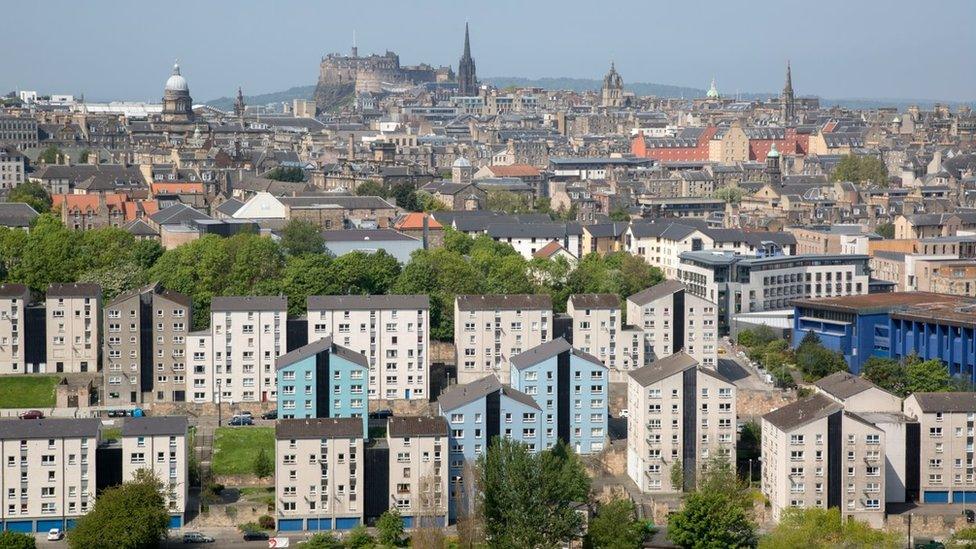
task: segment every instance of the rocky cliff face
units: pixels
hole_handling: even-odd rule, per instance
[[[335,109],[349,102],[354,97],[356,85],[354,80],[342,83],[333,83],[320,81],[316,87],[313,97],[319,112],[322,112]]]

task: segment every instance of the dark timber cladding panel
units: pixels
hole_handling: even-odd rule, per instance
[[[486,440],[490,446],[494,441],[494,438],[499,435],[500,423],[500,390],[496,390],[486,395],[486,421],[485,425],[486,429]]]
[[[842,411],[838,411],[827,417],[827,441],[826,450],[828,467],[827,472],[828,477],[827,502],[828,507],[840,508],[842,496],[842,466],[841,462],[842,444]]]
[[[331,356],[331,351],[325,351],[317,354],[315,358],[316,410],[316,417],[333,417],[332,404],[330,386],[330,381],[333,377],[330,360]],[[299,380],[296,379],[296,395],[297,393],[297,384]]]
[[[685,290],[679,290],[673,294],[673,321],[672,325],[673,333],[673,341],[672,348],[674,353],[684,349],[685,331]]]
[[[155,376],[153,368],[156,353],[154,352],[153,313],[153,293],[142,293],[137,297],[139,305],[140,339],[140,388],[143,393],[152,392]]]
[[[683,386],[682,449],[683,487],[686,492],[694,490],[696,483],[697,447],[697,368],[688,368],[683,373]]]
[[[391,495],[395,487],[389,486],[390,472],[389,448],[384,444],[365,448],[365,467],[361,478],[368,479],[370,489],[365,486],[359,486],[359,493],[364,493],[364,515],[368,519],[377,517],[390,508],[392,501]],[[404,465],[396,464],[395,466],[405,467]]]
[[[906,477],[906,501],[919,501],[920,479],[920,424],[915,422],[906,424],[906,451],[905,455]]]
[[[570,425],[570,353],[568,350],[561,353],[557,356],[557,392],[558,396],[557,405],[557,436],[567,444],[571,444],[570,434],[571,432]]]

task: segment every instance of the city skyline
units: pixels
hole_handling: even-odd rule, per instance
[[[962,53],[976,50],[976,39],[964,31],[976,17],[963,0],[944,3],[942,13],[956,13],[956,17],[940,19],[940,34],[955,37],[943,41],[894,39],[901,33],[910,32],[925,20],[926,8],[907,2],[888,3],[883,13],[870,6],[824,2],[819,9],[803,16],[802,27],[794,14],[781,13],[771,1],[752,6],[748,15],[733,6],[702,2],[695,6],[629,4],[616,10],[583,13],[584,7],[556,10],[551,2],[491,10],[479,6],[413,2],[384,6],[384,13],[360,12],[348,6],[290,2],[276,3],[271,10],[252,1],[234,5],[192,4],[178,0],[165,6],[104,3],[93,6],[56,3],[42,12],[35,5],[19,4],[6,8],[10,20],[37,21],[48,25],[39,40],[37,24],[17,25],[0,36],[0,43],[8,48],[32,40],[32,53],[0,62],[0,90],[34,89],[42,93],[82,93],[93,99],[159,100],[159,87],[178,58],[197,102],[232,95],[240,85],[247,94],[267,93],[314,83],[319,59],[328,52],[348,52],[355,36],[361,54],[396,51],[404,64],[456,65],[462,49],[465,21],[471,24],[471,47],[481,75],[535,78],[601,78],[613,60],[626,83],[639,82],[705,88],[714,76],[722,93],[776,93],[781,89],[786,60],[793,62],[796,93],[831,98],[913,99],[917,100],[976,101],[976,74],[957,68],[968,65]],[[185,13],[187,20],[216,21],[209,30],[182,22],[169,24],[164,36],[145,32],[145,26],[165,25],[174,13]],[[267,21],[272,21],[280,30],[268,30]],[[694,22],[684,14],[695,13]]]

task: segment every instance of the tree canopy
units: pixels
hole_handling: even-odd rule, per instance
[[[50,211],[52,204],[52,199],[49,193],[40,183],[29,181],[20,184],[9,192],[7,199],[8,202],[21,202],[26,203],[39,213],[45,213]]]
[[[813,549],[830,549],[838,547],[888,548],[893,549],[904,545],[900,535],[873,529],[865,523],[857,520],[843,520],[838,508],[818,508],[796,509],[791,508],[784,511],[780,521],[773,530],[760,539],[759,549],[790,549],[798,547]]]
[[[266,175],[267,178],[279,181],[288,182],[303,182],[305,179],[304,171],[300,168],[296,167],[283,167],[279,166],[269,171]]]
[[[871,183],[876,185],[887,186],[888,182],[888,175],[887,168],[883,161],[873,156],[845,155],[835,167],[832,177],[832,181],[846,181],[856,183]]]
[[[310,253],[323,253],[325,241],[320,227],[314,223],[300,219],[293,219],[284,226],[281,232],[281,245],[289,255],[300,255]]]
[[[645,525],[636,519],[635,508],[632,502],[628,499],[618,499],[600,505],[595,515],[588,523],[586,536],[584,540],[584,549],[634,549],[639,547],[645,536],[646,532]]]
[[[863,364],[861,374],[866,379],[877,385],[881,388],[898,396],[904,397],[915,392],[942,392],[960,389],[969,391],[970,387],[957,387],[956,381],[950,376],[947,366],[937,359],[922,360],[915,355],[911,355],[900,362],[890,358],[871,357]]]
[[[78,520],[74,529],[68,533],[68,544],[73,549],[92,549],[125,548],[136,549],[157,547],[167,531],[169,519],[164,498],[161,493],[162,483],[149,470],[143,469],[136,473],[135,478],[116,487],[108,488],[99,495],[92,510]]]
[[[752,496],[747,484],[737,478],[731,464],[721,456],[709,460],[704,470],[699,475],[696,490],[685,495],[684,504],[681,510],[671,515],[668,521],[668,538],[678,546],[686,548],[723,548],[752,547],[755,542],[755,525],[751,518]]]

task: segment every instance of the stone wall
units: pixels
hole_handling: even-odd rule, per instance
[[[432,339],[431,338],[429,347],[430,361],[454,365],[456,362],[456,352],[454,344],[450,342],[437,341]]]
[[[970,526],[966,523],[965,516],[960,514],[942,515],[913,515],[911,519],[911,532],[913,538],[924,537],[943,539],[949,537],[952,533]],[[894,515],[888,515],[885,530],[901,534],[907,538],[908,532],[908,513]]]

